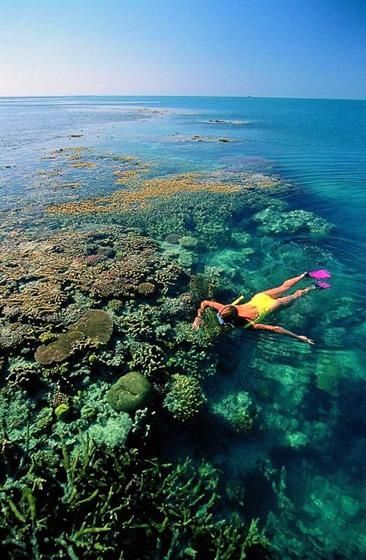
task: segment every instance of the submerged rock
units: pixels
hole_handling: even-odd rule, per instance
[[[148,405],[152,398],[152,385],[141,373],[133,371],[121,377],[108,391],[106,397],[108,402],[113,409],[118,412],[124,412],[133,413],[138,409],[143,408]]]

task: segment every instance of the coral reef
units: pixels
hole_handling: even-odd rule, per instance
[[[0,501],[1,507],[0,538],[6,558],[115,558],[118,549],[126,560],[140,558],[193,558],[229,560],[270,558],[268,542],[251,516],[266,520],[280,552],[298,558],[311,557],[308,546],[297,544],[308,539],[319,557],[331,556],[324,539],[333,526],[338,530],[336,501],[344,518],[354,521],[360,511],[350,477],[361,477],[363,467],[347,446],[346,429],[351,423],[360,434],[364,426],[362,403],[349,415],[345,406],[355,399],[354,383],[363,395],[362,363],[358,353],[363,351],[365,315],[361,303],[356,310],[352,296],[317,292],[278,313],[279,324],[316,338],[316,348],[246,330],[222,328],[213,309],[206,309],[202,329],[192,330],[192,321],[201,300],[233,301],[240,293],[247,297],[311,266],[340,266],[323,239],[332,226],[311,212],[296,209],[271,194],[282,191],[279,179],[235,170],[235,162],[219,163],[212,173],[175,174],[184,166],[176,162],[155,172],[148,163],[115,154],[95,154],[84,148],[62,148],[45,160],[34,184],[48,206],[44,213],[40,203],[8,213],[0,225],[0,309],[2,313],[0,336],[2,383],[0,394]],[[173,457],[204,455],[223,471],[222,477],[209,463],[196,464],[188,460],[169,465]],[[347,479],[337,481],[333,447],[351,474]],[[323,471],[329,470],[329,492],[322,491],[315,464],[319,455]],[[308,473],[309,498],[297,489],[303,473]],[[358,334],[357,349],[346,350],[352,325]],[[292,470],[287,489],[286,467]],[[342,541],[339,554],[348,558]],[[328,305],[334,294],[338,305]]]

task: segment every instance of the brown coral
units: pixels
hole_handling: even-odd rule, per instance
[[[113,330],[113,322],[109,314],[102,310],[90,310],[84,315],[79,320],[74,327],[76,331],[81,331],[87,338],[90,344],[94,345],[105,344],[110,340]]]
[[[35,355],[35,359],[42,365],[49,365],[53,363],[61,362],[70,357],[81,342],[85,341],[86,336],[82,331],[73,330],[60,335],[56,341],[46,345],[42,345],[37,348]]]
[[[37,348],[35,355],[35,359],[43,365],[50,365],[50,364],[64,361],[72,355],[74,351],[84,346],[97,346],[100,344],[106,344],[109,340],[112,334],[113,328],[113,322],[110,316],[105,312],[101,310],[90,310],[82,316],[77,323],[66,332],[61,334],[55,341],[47,345],[42,345]]]
[[[150,282],[142,282],[137,286],[137,290],[138,294],[144,297],[149,297],[153,296],[156,292],[156,286],[154,283]]]

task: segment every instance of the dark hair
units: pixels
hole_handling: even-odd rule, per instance
[[[234,320],[238,318],[238,312],[237,308],[233,305],[227,305],[220,311],[220,315],[225,322],[234,322],[236,321]]]
[[[236,327],[244,327],[250,323],[250,319],[244,317],[240,317],[238,313],[238,309],[233,305],[227,305],[219,312],[220,316],[226,324],[229,324]]]

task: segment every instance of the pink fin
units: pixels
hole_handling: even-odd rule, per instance
[[[316,270],[309,272],[308,276],[314,279],[326,279],[331,277],[331,275],[327,270],[323,269],[318,269],[320,270]]]
[[[315,283],[318,288],[322,289],[326,289],[331,287],[331,285],[329,283],[321,281],[316,281],[316,283]]]

